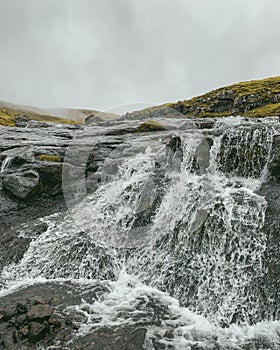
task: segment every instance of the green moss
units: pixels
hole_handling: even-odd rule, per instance
[[[83,123],[73,120],[65,119],[49,115],[41,114],[34,112],[26,111],[19,109],[6,108],[2,108],[1,110],[0,108],[0,125],[7,126],[15,126],[15,117],[22,114],[27,116],[32,120],[43,122],[63,123],[68,124],[81,124]]]
[[[280,76],[275,77],[259,80],[255,80],[242,82],[228,86],[222,87],[214,90],[202,95],[195,97],[190,100],[183,101],[185,105],[187,103],[192,106],[194,102],[198,102],[203,99],[212,98],[210,99],[216,98],[217,94],[226,89],[232,90],[236,97],[247,95],[253,95],[251,94],[257,95],[261,98],[266,98],[269,93],[280,93]]]
[[[228,86],[222,87],[193,98],[189,100],[179,101],[176,103],[170,103],[163,105],[169,108],[173,108],[179,110],[180,105],[185,107],[185,108],[194,106],[205,109],[217,101],[217,95],[224,90],[227,89],[231,90],[234,94],[235,98],[246,96],[255,95],[258,101],[265,106],[261,107],[257,107],[242,114],[243,116],[254,117],[274,115],[279,113],[279,107],[278,103],[273,103],[269,101],[271,96],[280,93],[280,76],[259,80],[255,80],[242,82]],[[228,116],[233,114],[232,108],[231,110],[219,113],[208,112],[204,111],[197,116],[205,117],[215,117]],[[186,114],[192,114],[191,112]]]
[[[277,103],[273,104],[269,104],[262,107],[254,108],[256,109],[251,110],[244,115],[247,117],[253,117],[272,116],[280,116],[280,103]]]
[[[37,159],[41,161],[48,162],[62,162],[62,158],[61,157],[57,155],[52,155],[42,154],[38,156],[37,155]]]
[[[167,130],[161,124],[156,121],[152,120],[148,120],[143,123],[138,127],[137,132],[141,133],[142,132],[159,131]]]
[[[15,116],[16,115],[11,112],[1,109],[0,110],[0,125],[4,126],[8,126],[11,127],[15,126],[15,122],[14,120]]]
[[[36,121],[45,122],[49,122],[67,124],[81,124],[83,123],[74,120],[64,119],[52,116],[46,115],[41,115],[33,113],[28,115],[31,117],[30,118]]]

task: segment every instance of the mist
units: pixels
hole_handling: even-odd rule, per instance
[[[279,61],[280,55],[279,34],[280,2],[275,0],[211,0],[82,0],[50,0],[46,1],[30,0],[1,0],[0,5],[0,99],[20,104],[44,107],[79,107],[106,110],[118,105],[138,103],[155,104],[189,98],[217,87],[240,81],[279,75]]]

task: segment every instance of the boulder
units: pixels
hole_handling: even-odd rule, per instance
[[[47,319],[51,316],[53,312],[53,308],[49,305],[45,304],[38,304],[33,306],[28,310],[27,314],[27,318],[31,320],[38,320]]]
[[[279,137],[278,135],[274,137],[272,149],[272,155],[271,159],[268,164],[268,169],[270,173],[271,176],[276,178],[280,178],[280,135]]]
[[[36,193],[39,184],[40,178],[38,172],[34,170],[27,170],[9,174],[4,174],[2,178],[2,187],[6,190],[13,194],[16,198],[20,199],[24,199]]]
[[[16,116],[14,122],[15,120],[15,126],[18,127],[25,127],[27,126],[29,121],[31,120],[30,117],[24,114],[21,114]]]
[[[44,338],[45,334],[47,330],[47,329],[46,325],[36,322],[31,322],[29,326],[29,338],[31,342],[36,342]]]
[[[229,89],[224,89],[226,90],[223,90],[217,94],[217,99],[220,100],[234,100],[234,93],[233,91]]]

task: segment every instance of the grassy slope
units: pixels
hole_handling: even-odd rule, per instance
[[[219,88],[188,100],[180,101],[177,103],[181,103],[186,106],[191,106],[196,105],[199,107],[208,107],[222,90],[229,89],[233,91],[235,97],[239,97],[253,95],[257,95],[259,100],[264,101],[271,95],[275,94],[280,93],[280,76],[276,77],[273,77],[260,80],[255,80],[242,82],[228,86]],[[280,115],[280,103],[269,103],[267,105],[253,109],[241,115],[248,117],[261,117],[275,115]],[[233,111],[225,111],[227,112],[217,113],[204,112],[203,116],[217,117],[222,116],[231,115]],[[164,106],[172,108],[176,108],[176,103],[169,103],[164,105]],[[210,102],[206,101],[210,98]]]
[[[33,120],[45,122],[63,123],[72,124],[81,124],[81,122],[75,121],[73,120],[60,118],[56,116],[53,116],[45,114],[40,114],[32,111],[28,111],[24,110],[5,107],[3,108],[2,109],[0,105],[0,125],[9,126],[15,126],[15,124],[14,120],[17,115],[21,115],[22,114],[26,115],[32,119]]]

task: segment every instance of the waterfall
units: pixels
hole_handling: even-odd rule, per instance
[[[203,344],[213,343],[217,333],[222,349],[242,349],[233,347],[237,337],[242,344],[259,332],[275,338],[273,343],[277,349],[279,322],[272,318],[262,319],[260,307],[265,302],[259,288],[264,271],[263,261],[267,238],[263,230],[267,202],[257,191],[265,178],[276,122],[259,123],[251,121],[242,122],[238,119],[227,118],[216,123],[214,128],[208,130],[190,129],[165,132],[151,141],[148,136],[137,136],[129,140],[131,149],[124,157],[121,151],[110,160],[117,165],[117,171],[102,182],[94,193],[89,195],[86,202],[79,205],[65,215],[57,214],[43,219],[50,228],[39,237],[33,240],[20,263],[5,267],[2,278],[7,285],[28,279],[45,278],[96,279],[109,281],[111,292],[103,300],[91,306],[91,317],[86,327],[95,327],[101,318],[103,323],[128,322],[129,317],[124,319],[117,312],[123,304],[131,314],[138,308],[137,299],[154,297],[166,306],[165,330],[172,326],[174,333],[171,342],[176,350],[187,348],[195,337]],[[150,336],[164,336],[159,328],[150,330]],[[270,322],[265,324],[262,328],[258,322]],[[274,310],[268,310],[267,315],[272,315]],[[147,350],[150,345],[147,339]]]
[[[1,166],[0,173],[4,172],[9,166],[13,158],[14,157],[11,157],[7,156],[2,162]]]

